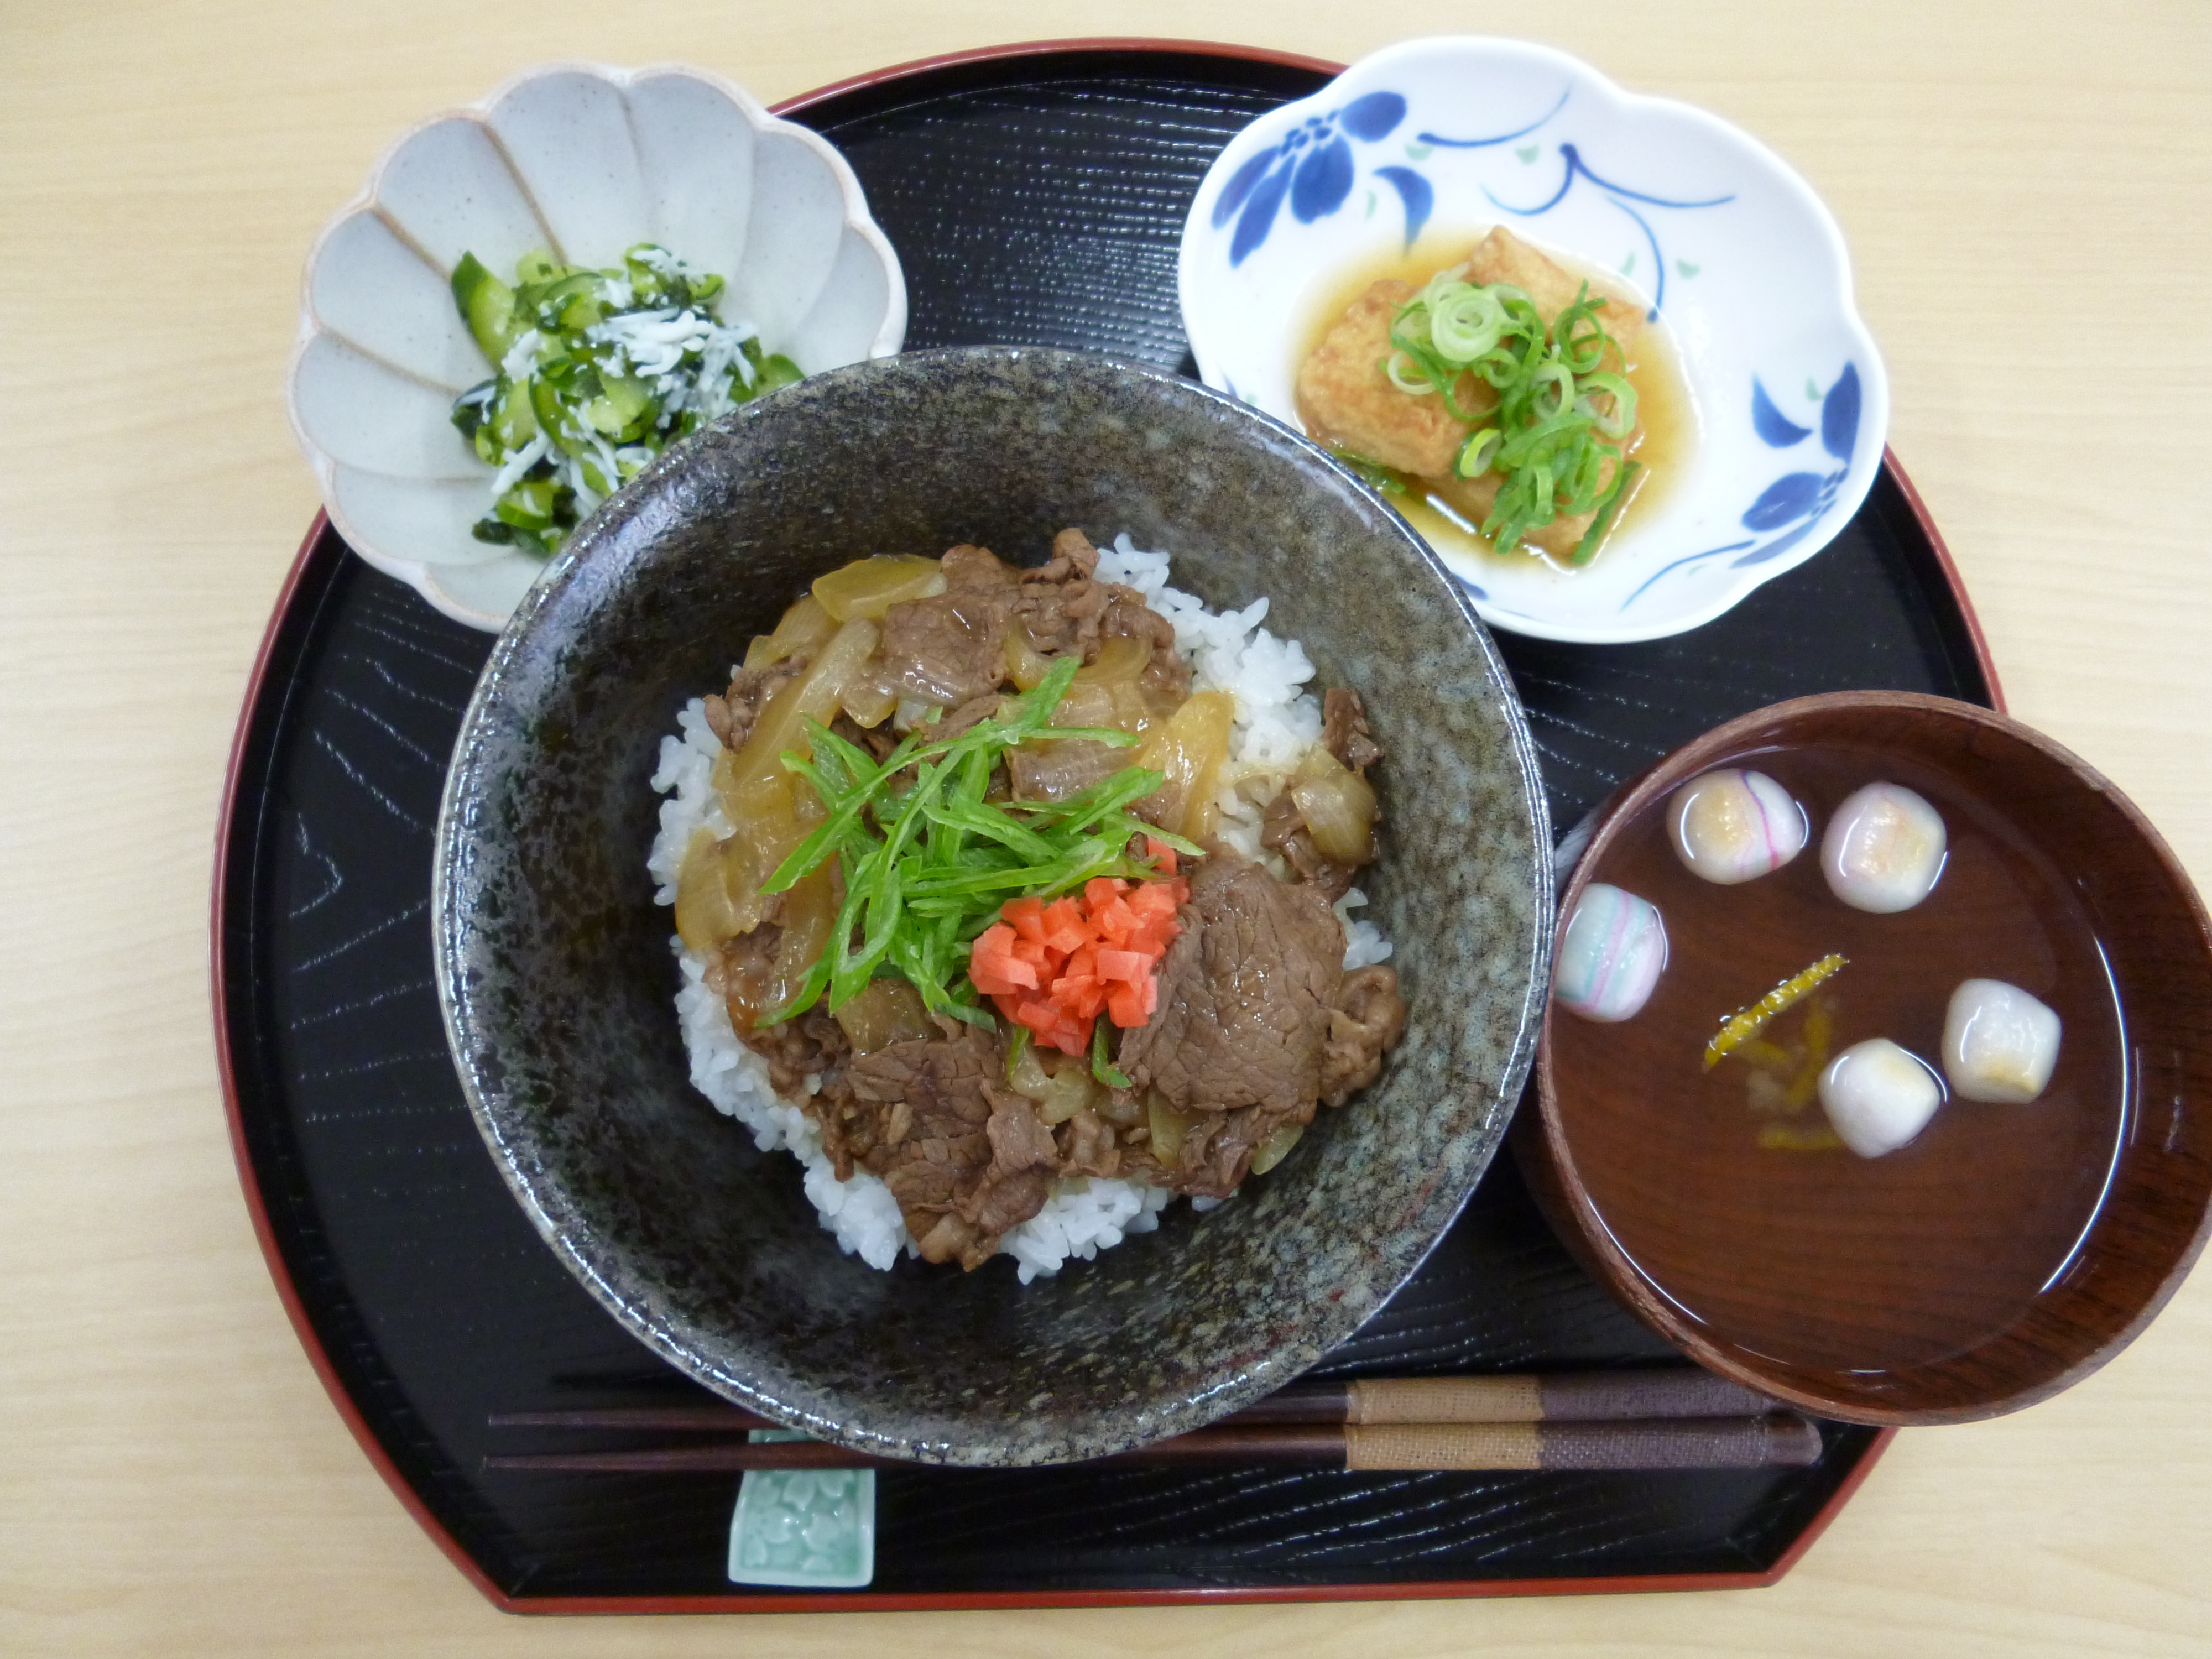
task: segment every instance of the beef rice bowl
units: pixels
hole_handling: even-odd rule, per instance
[[[1365,902],[1353,878],[1376,855],[1376,797],[1365,775],[1382,757],[1356,690],[1302,690],[1311,664],[1261,626],[1266,600],[1223,617],[1168,585],[1167,557],[1121,544],[1103,553],[1069,527],[1038,567],[1022,570],[971,544],[933,557],[866,557],[825,574],[750,647],[725,691],[689,703],[653,781],[670,793],[651,860],[685,975],[677,1002],[700,1091],[805,1167],[807,1194],[843,1248],[885,1269],[902,1249],[933,1263],[1012,1255],[1023,1282],[1154,1225],[1175,1194],[1217,1204],[1291,1152],[1321,1105],[1339,1106],[1373,1079],[1406,1020],[1387,941],[1351,913]]]
[[[1528,734],[1500,661],[1456,584],[1358,481],[1304,439],[1224,397],[1158,370],[1076,353],[981,348],[915,354],[818,375],[749,405],[656,460],[576,533],[495,647],[462,726],[441,819],[432,932],[452,1052],[494,1165],[562,1267],[623,1328],[687,1376],[745,1407],[852,1449],[962,1466],[1031,1464],[1099,1455],[1212,1420],[1306,1370],[1377,1309],[1443,1235],[1499,1143],[1528,1060],[1549,955],[1548,831]],[[902,684],[884,714],[860,684],[808,710],[752,781],[813,775],[829,836],[841,848],[811,872],[802,844],[760,864],[757,902],[823,878],[867,908],[802,1013],[765,1022],[799,1104],[757,1094],[793,1139],[819,1136],[821,1167],[806,1174],[709,1104],[717,1066],[778,1062],[735,1040],[728,992],[771,1014],[814,974],[781,920],[712,918],[748,898],[726,876],[672,911],[697,830],[662,821],[686,795],[703,815],[778,702],[747,656],[816,582],[876,553],[916,562],[913,592],[845,599],[878,634],[971,614],[969,580],[1010,618],[989,679]],[[1206,1048],[1183,1036],[1231,1018],[1194,975],[1182,1027],[1170,1018],[1184,959],[1215,941],[1243,951],[1299,951],[1303,999],[1254,1023],[1299,1033],[1294,1066],[1234,1066],[1274,1037]],[[1395,973],[1405,1024],[1370,1082],[1332,1109],[1328,1044],[1340,1012],[1388,1030],[1343,993],[1370,966]],[[823,1221],[842,1153],[878,1191],[891,1265],[880,1271]],[[907,833],[927,858],[882,910],[884,865],[860,868],[919,801],[963,814],[972,834]],[[1199,756],[1166,744],[1226,691],[1235,702],[1210,824],[1190,818]],[[934,1134],[952,1164],[933,1190],[912,1165],[915,1077],[984,1112]],[[841,1023],[907,982],[930,1019],[862,1052]],[[1324,841],[1328,793],[1352,801],[1371,790],[1380,857],[1362,866]],[[804,607],[782,641],[794,686],[833,649]],[[904,1043],[975,1045],[973,1073],[902,1066]],[[1302,842],[1279,784],[1334,767],[1355,783],[1304,792]],[[829,1129],[806,1111],[840,1061],[852,1091]],[[1051,858],[1103,862],[1075,887],[1018,874]],[[1071,524],[1114,541],[1094,568],[1054,541]],[[951,749],[993,726],[1023,769]],[[720,1044],[686,1043],[693,1018],[721,1022]],[[1014,666],[1005,652],[1015,635],[1045,663]],[[689,927],[696,977],[669,947]]]

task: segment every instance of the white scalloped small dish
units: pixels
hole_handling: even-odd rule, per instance
[[[1224,148],[1199,187],[1182,238],[1177,278],[1185,329],[1204,380],[1298,428],[1293,387],[1298,357],[1329,299],[1355,274],[1448,233],[1463,247],[1497,224],[1641,300],[1671,347],[1691,405],[1674,476],[1637,502],[1589,566],[1569,572],[1534,556],[1438,548],[1488,623],[1521,633],[1571,641],[1617,642],[1666,636],[1706,623],[1832,540],[1861,504],[1881,465],[1889,407],[1887,373],[1855,307],[1848,255],[1833,217],[1783,161],[1739,130],[1687,105],[1625,93],[1590,67],[1552,49],[1497,39],[1445,38],[1401,42],[1359,61],[1316,95],[1262,115]]]
[[[637,242],[659,242],[694,268],[727,278],[720,315],[752,322],[766,349],[787,355],[809,374],[898,351],[906,329],[908,297],[896,256],[870,216],[858,181],[839,153],[813,131],[773,117],[732,82],[694,70],[562,64],[528,70],[474,106],[432,118],[400,138],[379,161],[362,194],[327,227],[310,256],[304,282],[301,332],[287,380],[289,413],[334,526],[368,563],[411,585],[442,613],[487,630],[498,630],[548,561],[472,538],[470,527],[490,507],[493,475],[450,422],[454,398],[494,372],[461,320],[449,288],[450,271],[465,252],[503,276],[531,249],[549,248],[562,262],[609,268]]]

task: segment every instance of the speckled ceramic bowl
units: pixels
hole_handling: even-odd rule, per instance
[[[1155,370],[1094,356],[997,347],[914,355],[827,373],[744,410],[641,475],[556,562],[495,646],[459,737],[445,800],[434,890],[439,985],[460,1073],[487,1139],[535,1224],[588,1289],[645,1343],[708,1387],[769,1416],[856,1449],[957,1465],[1024,1465],[1101,1455],[1205,1424],[1285,1383],[1349,1334],[1413,1269],[1450,1224],[1498,1146],[1531,1058],[1549,957],[1548,832],[1528,735],[1501,664],[1457,583],[1358,482],[1306,441],[1226,397]],[[1065,525],[1174,553],[1176,582],[1218,605],[1271,596],[1270,627],[1303,640],[1324,682],[1360,687],[1390,758],[1380,773],[1386,852],[1367,887],[1412,1006],[1407,1036],[1376,1086],[1317,1125],[1282,1165],[1210,1214],[1172,1206],[1160,1229],[1024,1287],[1004,1256],[969,1274],[904,1260],[886,1273],[842,1255],[818,1224],[788,1156],[767,1154],[691,1088],[672,1001],[678,976],[645,865],[659,804],[647,781],[683,702],[723,684],[733,657],[819,574],[865,552],[935,553],[965,540],[1033,562]]]

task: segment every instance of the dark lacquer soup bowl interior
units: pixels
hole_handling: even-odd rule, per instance
[[[1200,1425],[1290,1381],[1371,1314],[1445,1231],[1498,1146],[1533,1054],[1549,952],[1548,838],[1528,734],[1500,662],[1460,592],[1418,540],[1319,449],[1232,400],[1158,371],[1073,353],[984,348],[913,355],[828,373],[748,406],[648,469],[594,519],[526,601],[494,650],[459,740],[445,803],[434,893],[437,963],[451,1040],[470,1102],[513,1189],[562,1260],[635,1334],[702,1383],[773,1418],[861,1449],[961,1465],[1028,1464],[1103,1455]],[[1359,688],[1382,744],[1382,858],[1362,874],[1411,1010],[1406,1035],[1374,1086],[1320,1120],[1283,1163],[1210,1213],[1174,1204],[1158,1228],[1024,1286],[1004,1255],[969,1273],[906,1258],[884,1273],[842,1254],[803,1194],[799,1166],[720,1114],[690,1086],[675,1014],[672,922],[645,868],[659,799],[648,787],[662,736],[818,575],[867,553],[938,554],[964,541],[1035,564],[1065,526],[1173,554],[1175,583],[1216,605],[1271,598],[1270,629],[1303,641],[1324,683]]]
[[[1598,882],[1650,902],[1664,921],[1667,963],[1642,1011],[1615,1024],[1583,1018],[1553,1001],[1539,1061],[1540,1110],[1516,1132],[1516,1152],[1562,1236],[1645,1318],[1702,1361],[1766,1391],[1835,1417],[1888,1425],[1966,1420],[2032,1404],[2094,1370],[2148,1323],[2203,1246],[2212,1184],[2212,969],[2203,909],[2171,854],[2136,810],[2076,757],[2021,725],[1972,706],[1909,694],[1842,693],[1785,703],[1734,720],[1666,759],[1611,803],[1562,900],[1562,925]],[[1936,808],[1948,842],[1933,890],[1911,908],[1878,915],[1843,903],[1823,874],[1823,835],[1853,793],[1878,781],[1903,785]],[[1691,872],[1668,833],[1684,784],[1723,767],[1766,775],[1802,808],[1810,836],[1796,857],[1757,878],[1722,885]],[[1977,978],[2014,986],[2057,1015],[2060,1036],[2047,1085],[2026,1103],[1966,1098],[1942,1061],[1954,989]],[[1901,1147],[1864,1158],[1840,1142],[1815,1077],[1848,1047],[1884,1037],[1926,1063],[1935,1115]],[[1705,1064],[1706,1048],[1734,1015],[1832,956],[1842,963],[1748,1040]]]

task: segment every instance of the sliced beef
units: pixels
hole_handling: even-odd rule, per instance
[[[1372,1083],[1379,1073],[1382,1058],[1402,1035],[1407,1009],[1397,994],[1395,971],[1380,966],[1355,970],[1342,976],[1329,1010],[1321,1060],[1320,1099],[1306,1098],[1296,1110],[1283,1111],[1269,1104],[1256,1104],[1228,1112],[1196,1113],[1175,1158],[1164,1164],[1154,1157],[1141,1154],[1139,1160],[1148,1179],[1194,1196],[1227,1197],[1249,1176],[1254,1157],[1272,1134],[1285,1125],[1310,1123],[1318,1104],[1341,1105],[1351,1093]]]
[[[1279,853],[1301,881],[1320,890],[1333,903],[1351,889],[1358,868],[1373,859],[1371,837],[1370,858],[1349,865],[1334,862],[1323,856],[1314,845],[1299,808],[1287,789],[1268,803],[1263,816],[1261,845]],[[1323,745],[1343,765],[1364,776],[1367,768],[1383,758],[1384,750],[1373,739],[1358,691],[1334,687],[1325,693]]]
[[[769,1061],[771,1081],[778,1094],[787,1098],[802,1099],[807,1096],[807,1079],[823,1072],[830,1050],[836,1042],[824,1030],[811,1029],[804,1018],[761,1026],[739,1033],[740,1041]]]
[[[1035,650],[1049,653],[1081,650],[1086,662],[1094,661],[1107,640],[1121,635],[1146,640],[1153,649],[1142,684],[1146,691],[1182,696],[1188,689],[1190,670],[1176,647],[1172,624],[1146,605],[1141,594],[1124,586],[1095,580],[1099,553],[1079,529],[1068,528],[1054,538],[1051,557],[1045,565],[1020,573],[1023,591],[1015,614]]]
[[[1249,1176],[1253,1158],[1267,1137],[1282,1123],[1309,1124],[1315,1115],[1317,1103],[1309,1098],[1295,1111],[1280,1111],[1256,1105],[1226,1112],[1194,1114],[1175,1158],[1164,1161],[1147,1146],[1133,1151],[1125,1161],[1125,1172],[1151,1183],[1194,1196],[1227,1198]]]
[[[872,1149],[880,1127],[873,1112],[860,1106],[854,1100],[846,1067],[842,1065],[824,1074],[817,1093],[802,1098],[803,1108],[816,1121],[822,1133],[824,1150],[838,1181],[850,1180],[856,1167]]]
[[[1019,581],[1019,573],[985,549],[964,544],[949,550],[942,556],[941,565],[949,589],[985,589],[1015,586]]]
[[[1048,656],[1080,653],[1086,663],[1095,661],[1109,640],[1124,635],[1146,641],[1152,654],[1139,683],[1147,692],[1182,695],[1189,685],[1190,668],[1176,647],[1173,624],[1146,605],[1141,593],[1122,586],[1079,577],[1063,582],[1024,584],[1012,616],[1032,649]]]
[[[792,896],[784,893],[769,899],[766,919],[750,931],[723,939],[706,964],[704,977],[708,987],[723,998],[738,1039],[768,1061],[771,1087],[785,1099],[802,1103],[822,1126],[826,1151],[842,1180],[850,1177],[857,1150],[848,1144],[853,1115],[843,1109],[851,1101],[843,1077],[853,1045],[839,1022],[819,1003],[795,1019],[769,1024],[755,1024],[757,1015],[782,994],[778,973],[784,937],[783,908]],[[836,877],[834,890],[842,899],[842,877]]]
[[[1060,1162],[1054,1139],[1029,1102],[1003,1086],[1004,1048],[997,1036],[963,1025],[945,1037],[896,1042],[853,1060],[845,1073],[857,1109],[876,1115],[865,1164],[886,1180],[926,1260],[936,1263],[957,1258],[971,1270],[990,1256],[1002,1232],[1037,1213]]]
[[[1079,1110],[1060,1126],[1059,1133],[1062,1146],[1060,1167],[1063,1174],[1111,1179],[1122,1174],[1122,1160],[1113,1125],[1090,1110]]]
[[[1024,584],[1013,603],[1012,615],[1032,650],[1050,656],[1081,652],[1087,659],[1096,655],[1103,621],[1113,587],[1080,576],[1064,581]]]
[[[1061,583],[1074,580],[1091,578],[1100,558],[1097,550],[1080,528],[1068,527],[1057,533],[1052,542],[1050,556],[1046,564],[1019,574],[1022,580],[1031,583]]]
[[[1330,688],[1325,692],[1323,744],[1341,764],[1364,776],[1367,767],[1383,758],[1383,750],[1374,740],[1364,713],[1364,703],[1358,692],[1347,688]]]
[[[1352,1092],[1370,1085],[1379,1074],[1382,1058],[1401,1037],[1408,1010],[1399,993],[1396,970],[1377,963],[1346,972],[1339,985],[1329,1012],[1321,1070],[1321,1096],[1326,1105],[1340,1107]]]
[[[1258,1105],[1275,1117],[1310,1110],[1319,1092],[1322,1054],[1345,946],[1344,933],[1328,901],[1310,886],[1276,882],[1265,870],[1224,850],[1214,850],[1193,872],[1189,901],[1178,915],[1183,929],[1162,961],[1159,1007],[1150,1022],[1123,1036],[1118,1064],[1140,1091],[1150,1087],[1181,1111],[1224,1112]]]
[[[942,595],[893,605],[883,616],[880,654],[887,682],[909,698],[945,708],[956,708],[997,690],[1006,673],[1005,641],[1013,590],[993,586],[949,587]]]
[[[726,691],[719,697],[710,694],[702,701],[708,724],[728,750],[741,750],[766,702],[782,686],[805,672],[811,659],[802,652],[760,670],[737,669]]]
[[[850,1090],[846,1079],[852,1048],[842,1029],[819,1004],[795,1019],[747,1029],[732,1014],[740,1042],[768,1061],[772,1088],[785,1099],[802,1103],[823,1129],[825,1152],[836,1167],[839,1180],[849,1178],[856,1158],[866,1149],[866,1137],[854,1144]],[[771,971],[774,961],[774,937],[781,931],[770,923],[724,944],[721,962],[732,964],[747,953],[764,952]],[[771,936],[765,945],[755,942],[763,934]],[[715,968],[709,967],[709,983]]]
[[[889,682],[912,698],[951,709],[996,691],[1006,678],[1006,648],[1008,629],[1048,602],[1039,597],[1061,586],[1060,574],[1036,585],[1028,580],[1041,573],[1017,571],[982,547],[963,544],[947,550],[942,561],[947,585],[944,594],[895,605],[884,615],[880,653]],[[1060,550],[1067,532],[1055,542],[1055,560],[1044,569],[1073,574],[1087,586],[1087,569]],[[1043,644],[1030,629],[1032,648],[1048,652],[1060,647],[1057,639]]]
[[[742,1040],[745,1036],[752,1017],[747,1010],[758,1007],[761,990],[772,983],[778,963],[783,929],[773,920],[767,920],[747,933],[724,939],[706,969],[706,983],[728,1004],[732,1024]],[[775,1084],[779,1092],[786,1091],[785,1081],[779,1076]],[[761,1051],[774,1061],[775,1054],[765,1048]]]
[[[1178,701],[1188,693],[1191,672],[1189,665],[1176,647],[1173,625],[1167,618],[1150,608],[1135,591],[1116,586],[1111,588],[1108,605],[1100,627],[1101,640],[1123,635],[1149,641],[1152,656],[1139,681],[1140,688],[1155,698],[1166,697]]]
[[[1213,1115],[1193,1127],[1186,1135],[1169,1181],[1175,1188],[1194,1196],[1227,1198],[1244,1179],[1259,1144],[1274,1123],[1301,1115],[1274,1113],[1256,1105],[1232,1113]],[[1310,1121],[1313,1109],[1309,1103],[1302,1115]]]
[[[965,734],[984,720],[999,714],[1002,702],[1002,695],[994,691],[970,700],[952,709],[942,717],[936,726],[934,741],[947,741]]]
[[[1358,866],[1335,863],[1323,857],[1314,845],[1301,811],[1287,788],[1268,803],[1262,817],[1261,845],[1280,853],[1299,880],[1316,889],[1332,905],[1351,889]]]
[[[1135,1160],[1146,1177],[1193,1195],[1225,1196],[1247,1178],[1255,1153],[1281,1126],[1310,1123],[1319,1103],[1337,1104],[1378,1075],[1382,1056],[1401,1036],[1406,1012],[1393,970],[1378,966],[1343,973],[1344,933],[1322,891],[1310,883],[1277,883],[1260,867],[1217,848],[1194,869],[1180,934],[1162,963],[1160,1008],[1150,1023],[1123,1036],[1117,1062],[1140,1093],[1149,1092],[1193,1119],[1172,1160],[1140,1152]]]
[[[855,745],[879,762],[888,757],[898,741],[898,737],[888,720],[872,728],[864,728],[841,709],[830,723],[830,729],[833,734]]]
[[[892,1153],[876,1171],[889,1179],[900,1164],[931,1164],[942,1174],[916,1169],[892,1184],[927,1201],[948,1207],[952,1201],[959,1167],[970,1163],[979,1170],[989,1162],[986,1127],[993,1106],[985,1086],[995,1079],[1000,1062],[999,1045],[988,1034],[964,1026],[954,1036],[895,1042],[856,1059],[849,1072],[857,1101],[885,1108],[886,1132],[880,1143]],[[906,1107],[902,1128],[893,1108]],[[939,1142],[945,1146],[940,1156],[927,1150]]]
[[[706,967],[706,983],[726,1000],[733,1028],[743,1039],[755,1019],[770,1006],[769,998],[777,996],[777,972],[783,940],[783,923],[790,893],[772,896],[766,901],[766,919],[750,931],[725,939]],[[833,891],[842,902],[842,880],[833,870]],[[773,1060],[776,1053],[772,1047],[760,1050]],[[775,1086],[787,1092],[786,1082],[779,1077]],[[826,1012],[820,1012],[822,1021],[831,1021]]]
[[[1081,653],[1085,661],[1095,660],[1105,641],[1120,634],[1144,639],[1153,647],[1143,683],[1146,690],[1180,694],[1188,685],[1189,670],[1175,647],[1172,626],[1132,589],[1093,579],[1099,556],[1080,530],[1067,529],[1056,537],[1047,564],[1018,571],[981,548],[963,545],[945,554],[945,593],[892,606],[884,617],[881,655],[889,683],[913,699],[952,708],[999,688],[1005,680],[1008,631],[1017,629],[1031,651],[1048,656]]]
[[[994,1246],[999,1236],[1041,1211],[1058,1170],[1059,1152],[1052,1131],[1040,1121],[1034,1105],[1024,1097],[1006,1091],[996,1096],[985,1131],[993,1158],[981,1183],[960,1210]]]

